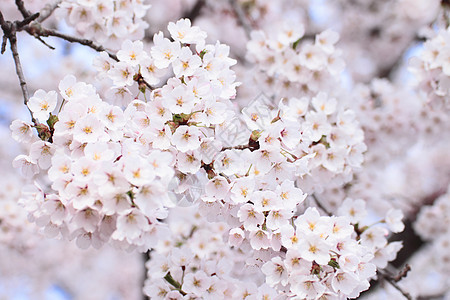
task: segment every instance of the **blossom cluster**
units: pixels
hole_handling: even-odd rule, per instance
[[[19,251],[26,251],[34,246],[39,239],[39,236],[34,235],[34,225],[27,220],[27,212],[16,203],[20,196],[20,186],[24,183],[22,178],[13,172],[9,173],[7,177],[2,171],[2,174],[5,178],[3,182],[3,188],[0,194],[0,242],[3,247]]]
[[[385,79],[376,79],[367,84],[360,84],[355,87],[352,96],[354,103],[354,109],[364,131],[365,137],[365,141],[369,149],[365,156],[366,161],[378,161],[392,158],[403,154],[404,149],[410,146],[413,141],[412,137],[417,135],[421,131],[425,130],[427,119],[420,115],[427,110],[429,114],[433,113],[423,106],[422,99],[410,91],[401,88]],[[395,135],[397,143],[389,143]],[[420,122],[416,121],[420,118]]]
[[[413,224],[414,231],[419,236],[415,238],[420,242],[421,248],[408,260],[411,270],[406,278],[399,283],[402,290],[407,291],[413,299],[418,298],[432,298],[439,294],[443,299],[447,299],[450,295],[449,291],[450,285],[449,277],[450,267],[449,247],[450,243],[450,236],[448,228],[450,220],[449,197],[449,189],[447,188],[429,197],[425,203],[429,204],[421,207]],[[392,297],[400,297],[398,290],[391,289],[387,291],[387,296]]]
[[[79,247],[100,246],[108,240],[125,248],[139,247],[145,251],[153,246],[158,238],[159,227],[165,226],[160,221],[167,216],[167,208],[174,205],[168,193],[175,174],[196,174],[203,163],[211,163],[213,152],[220,150],[220,146],[213,145],[214,125],[222,123],[226,117],[227,102],[235,93],[234,73],[228,68],[236,62],[227,57],[228,48],[222,44],[205,45],[206,34],[197,27],[192,27],[187,19],[168,25],[174,41],[164,38],[161,33],[155,35],[155,44],[149,55],[141,49],[142,43],[125,41],[117,56],[122,60],[111,66],[107,74],[115,83],[124,84],[115,77],[131,76],[131,85],[141,77],[149,79],[144,73],[150,68],[143,64],[150,61],[151,65],[161,69],[171,65],[175,75],[161,88],[152,91],[149,102],[137,100],[122,105],[125,109],[103,101],[92,85],[77,81],[74,76],[67,76],[59,83],[59,92],[63,99],[58,116],[52,114],[57,105],[57,92],[38,90],[30,99],[28,106],[40,123],[37,127],[41,139],[33,138],[32,124],[17,120],[11,125],[14,139],[23,142],[32,142],[28,155],[19,155],[14,162],[15,166],[21,168],[23,174],[33,176],[41,170],[47,170],[52,191],[39,187],[30,191],[29,197],[22,200],[36,221],[51,237],[60,234],[71,239],[76,238]],[[194,55],[187,44],[198,44],[197,51]],[[124,71],[122,68],[135,68]]]
[[[435,254],[432,257],[433,263],[436,267],[436,271],[441,272],[447,276],[450,272],[450,233],[449,229],[450,219],[450,190],[447,190],[447,192],[440,196],[432,205],[423,207],[420,211],[414,226],[415,230],[423,240],[431,242],[431,249],[428,250]]]
[[[335,216],[321,216],[316,208],[306,208],[305,199],[317,201],[316,195],[333,188],[340,189],[353,179],[354,172],[361,167],[365,150],[364,135],[355,112],[350,110],[339,80],[344,64],[336,47],[339,35],[329,29],[316,35],[313,42],[304,35],[304,28],[296,23],[285,23],[275,38],[257,30],[248,44],[248,59],[257,65],[260,82],[271,94],[261,102],[257,99],[242,110],[244,144],[228,138],[230,121],[238,113],[231,101],[236,95],[235,73],[230,68],[237,62],[229,57],[229,47],[220,43],[206,44],[206,33],[186,19],[168,25],[169,39],[161,31],[153,36],[153,44],[147,51],[143,42],[125,39],[117,53],[117,62],[103,52],[94,62],[101,78],[109,82],[109,91],[103,96],[91,85],[67,75],[59,84],[60,104],[57,91],[37,90],[27,103],[38,125],[16,120],[10,126],[16,141],[31,144],[28,155],[19,155],[13,162],[26,176],[47,173],[47,178],[25,192],[21,202],[47,236],[74,239],[80,248],[97,247],[109,243],[128,250],[152,251],[145,291],[153,299],[180,299],[184,297],[212,299],[245,298],[249,296],[309,299],[355,297],[368,287],[378,268],[385,268],[402,246],[399,242],[388,243],[389,230],[381,226],[365,225],[363,221],[367,211],[363,200],[346,199]],[[384,221],[394,233],[403,230],[400,211],[390,210]],[[201,193],[180,207],[180,195],[193,188],[188,180],[199,182]],[[80,0],[72,5],[88,8],[94,1]],[[75,12],[86,15],[73,7],[69,17]],[[33,127],[37,130],[39,139],[33,135]],[[236,270],[247,268],[245,274]]]
[[[169,23],[168,29],[171,35],[172,41],[164,37],[162,31],[154,35],[154,43],[149,52],[144,51],[142,41],[125,41],[117,54],[120,62],[113,62],[104,52],[94,63],[99,72],[99,77],[109,79],[112,85],[109,95],[114,96],[107,99],[121,105],[127,105],[132,99],[132,88],[137,87],[144,94],[148,87],[152,90],[148,104],[160,120],[159,125],[155,122],[152,130],[157,134],[157,138],[152,141],[152,145],[164,150],[171,149],[176,152],[177,170],[184,174],[196,174],[202,166],[211,164],[215,155],[221,150],[220,131],[224,122],[235,114],[230,99],[234,98],[238,84],[235,80],[236,76],[230,68],[237,62],[229,57],[229,47],[218,42],[214,44],[206,44],[206,33],[190,23],[189,19],[182,19],[175,23]],[[155,88],[168,74],[172,75],[161,88]]]
[[[195,211],[199,208],[195,205],[188,207],[177,207],[171,210],[168,220],[171,233],[161,239],[151,254],[151,258],[146,264],[147,270],[147,277],[143,291],[152,299],[181,299],[190,298],[213,299],[239,299],[247,297],[256,297],[264,299],[272,299],[279,294],[276,290],[262,283],[258,287],[257,282],[263,282],[263,275],[258,268],[250,267],[245,263],[248,253],[228,246],[227,241],[229,226],[224,222],[209,223]]]
[[[344,69],[345,64],[341,56],[341,51],[335,45],[339,39],[339,34],[331,30],[326,30],[316,35],[313,42],[310,37],[304,37],[305,29],[303,25],[296,22],[284,22],[271,35],[261,30],[252,31],[250,40],[247,45],[247,57],[250,61],[254,62],[263,73],[262,77],[269,88],[273,89],[278,95],[278,97],[291,97],[295,95],[300,91],[304,94],[316,94],[320,91],[327,91],[330,85],[334,83]]]
[[[271,197],[269,190],[260,193],[238,209],[229,204],[225,204],[226,208],[219,212],[209,201],[204,208],[200,207],[200,213],[210,213],[207,219],[224,220],[228,223],[228,229],[224,230],[228,235],[228,246],[246,253],[245,266],[258,266],[264,275],[266,284],[275,290],[276,294],[304,299],[311,299],[339,297],[347,297],[354,298],[369,287],[369,280],[375,276],[377,268],[386,268],[388,262],[393,260],[401,247],[401,242],[387,242],[388,231],[384,226],[364,225],[362,221],[368,214],[363,200],[346,199],[335,216],[321,216],[316,208],[308,208],[303,214],[286,209],[277,209],[275,204],[288,206],[305,197],[288,192],[280,194],[287,198]],[[400,210],[390,210],[381,223],[386,223],[392,232],[401,232],[404,226],[401,220],[403,216]],[[202,201],[210,200],[203,196]],[[245,186],[240,189],[246,191]],[[251,202],[255,202],[254,208]]]
[[[116,0],[112,1],[106,0],[65,0],[61,2],[58,12],[67,22],[72,27],[81,35],[85,38],[94,40],[107,48],[115,50],[126,39],[140,39],[144,37],[144,31],[148,26],[147,22],[143,19],[151,5],[145,4],[145,1],[135,0]]]
[[[429,103],[437,108],[442,107],[448,110],[449,105],[450,105],[448,100],[450,93],[450,69],[449,60],[450,38],[450,26],[445,29],[441,29],[434,38],[427,40],[424,44],[424,49],[419,57],[415,57],[411,60],[410,71],[414,73],[418,80],[420,89],[426,93],[428,98]]]
[[[229,47],[218,42],[214,45],[205,43],[206,33],[195,26],[191,26],[189,19],[182,19],[177,22],[169,24],[168,29],[173,40],[164,37],[162,32],[155,34],[153,38],[154,44],[148,52],[144,49],[142,42],[126,40],[117,54],[119,62],[112,61],[104,52],[93,64],[99,72],[99,78],[109,78],[112,82],[112,94],[121,96],[122,105],[127,105],[132,98],[130,88],[138,81],[140,90],[145,85],[153,87],[161,83],[161,79],[170,74],[174,75],[162,89],[154,89],[153,98],[168,98],[167,103],[163,103],[168,113],[189,115],[192,122],[200,122],[206,126],[222,123],[225,116],[225,103],[220,103],[235,96],[235,74],[229,69],[237,62],[229,57]]]
[[[10,163],[20,150],[12,138],[10,130],[0,127],[0,137],[5,142],[0,145],[0,155],[4,160],[0,161],[0,175],[2,179],[2,188],[0,192],[0,263],[2,288],[0,292],[0,298],[11,299],[13,291],[21,290],[22,295],[35,299],[48,299],[48,289],[56,285],[61,286],[75,299],[85,299],[89,300],[110,298],[114,295],[129,299],[137,299],[141,294],[141,276],[142,264],[139,253],[128,253],[104,246],[100,251],[96,249],[84,250],[74,244],[64,241],[46,238],[37,230],[37,226],[28,219],[28,212],[18,203],[27,181],[15,170]],[[105,277],[103,272],[108,272],[109,276]],[[26,290],[22,289],[24,285],[28,286]]]
[[[387,72],[394,72],[398,69],[393,67],[411,45],[415,43],[415,39],[436,19],[440,10],[440,0],[409,0],[393,1],[357,0],[350,2],[343,0],[327,1],[327,14],[323,21],[326,27],[338,28],[341,38],[341,42],[344,58],[348,67],[348,71],[357,82],[367,82],[376,77],[385,77]],[[308,1],[311,5],[316,1]]]
[[[173,155],[151,147],[134,136],[135,132],[145,127],[145,123],[132,117],[140,109],[144,109],[145,105],[137,101],[129,105],[125,110],[102,101],[93,86],[77,81],[74,76],[66,76],[59,85],[60,92],[65,102],[56,120],[54,115],[44,114],[44,108],[51,111],[55,106],[49,105],[48,94],[56,101],[56,92],[37,91],[28,105],[41,121],[48,117],[49,130],[53,131],[50,140],[38,140],[31,143],[29,155],[21,155],[15,159],[14,164],[22,167],[23,173],[32,175],[40,170],[48,170],[48,178],[51,183],[52,192],[47,193],[40,187],[30,191],[31,199],[24,198],[25,206],[29,209],[38,225],[45,227],[46,235],[55,236],[60,233],[70,238],[77,238],[77,243],[82,249],[91,245],[98,247],[111,238],[125,246],[141,246],[148,250],[150,240],[155,237],[161,219],[165,217],[165,207],[171,205],[167,193],[168,185],[173,176]],[[13,136],[23,141],[30,129],[23,122],[21,127],[15,128],[12,124]],[[38,107],[33,106],[34,101],[39,102]]]
[[[326,186],[331,187],[341,186],[352,179],[353,171],[359,169],[363,161],[363,153],[366,149],[363,132],[354,112],[348,107],[338,79],[343,67],[343,61],[334,45],[338,39],[338,33],[328,30],[317,35],[313,44],[302,39],[304,28],[285,23],[282,31],[274,39],[268,38],[263,31],[252,32],[252,39],[248,44],[249,58],[256,61],[257,65],[272,85],[274,97],[284,97],[277,105],[270,102],[251,105],[243,110],[247,126],[252,130],[262,131],[260,141],[261,148],[270,147],[280,147],[282,153],[301,170],[296,170],[295,174],[301,178],[297,180],[297,185],[307,192],[320,191]]]
[[[282,237],[281,242],[285,248],[281,255],[274,257],[263,265],[262,271],[266,276],[266,281],[270,286],[289,290],[289,294],[302,299],[325,299],[356,298],[360,293],[368,288],[370,279],[376,274],[377,268],[386,268],[387,262],[394,259],[401,246],[400,242],[387,243],[386,234],[386,229],[378,226],[366,226],[362,227],[360,222],[366,213],[364,201],[347,199],[338,212],[337,217],[321,216],[316,208],[309,208],[293,222],[294,228],[290,227],[291,235]],[[403,230],[400,215],[393,210],[386,219],[394,232]]]
[[[353,104],[353,108],[364,132],[365,142],[368,148],[364,155],[364,168],[357,176],[345,193],[341,191],[337,194],[320,197],[328,203],[333,203],[330,209],[337,207],[346,196],[365,199],[371,207],[382,213],[393,207],[412,212],[421,201],[435,190],[439,190],[446,187],[448,183],[448,176],[444,174],[448,168],[448,139],[442,138],[442,133],[450,130],[447,110],[434,109],[421,94],[407,89],[398,84],[392,83],[385,79],[376,79],[367,84],[358,84],[353,89],[351,97]],[[429,144],[433,144],[433,149],[429,149]],[[380,190],[379,186],[385,187]]]

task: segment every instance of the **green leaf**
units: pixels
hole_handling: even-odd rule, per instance
[[[301,40],[301,38],[300,38],[294,42],[292,47],[295,51],[296,49],[299,44]]]
[[[328,265],[334,268],[335,268],[339,269],[340,268],[339,264],[335,259],[331,259],[328,263]]]
[[[174,279],[171,275],[169,271],[164,277],[165,280],[174,287],[179,290],[181,289],[181,284]]]

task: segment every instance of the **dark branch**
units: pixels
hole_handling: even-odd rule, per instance
[[[19,80],[21,89],[23,94],[24,104],[28,109],[30,113],[32,122],[37,126],[38,124],[36,120],[33,115],[32,111],[27,106],[29,99],[29,95],[25,78],[19,56],[17,45],[17,37],[16,35],[17,29],[27,24],[37,17],[39,14],[28,15],[23,21],[14,21],[16,22],[5,21],[1,12],[0,13],[0,24],[4,34],[3,39],[2,50],[2,54],[4,53],[6,45],[6,40],[9,40],[12,54],[15,65],[16,73]],[[16,1],[17,3],[22,1]],[[22,4],[23,7],[23,1]]]
[[[3,35],[1,49],[1,54],[2,54],[6,51],[6,47],[7,41],[8,39],[6,35]]]
[[[393,278],[394,281],[397,282],[406,277],[408,273],[411,269],[410,265],[408,264],[406,264],[402,270],[394,277]]]
[[[441,189],[436,191],[421,199],[420,204],[416,206],[410,215],[409,219],[404,221],[405,229],[400,233],[391,236],[389,240],[390,242],[395,241],[402,241],[403,247],[398,253],[396,259],[392,263],[397,269],[404,265],[413,254],[420,250],[425,243],[420,236],[418,236],[413,227],[413,225],[421,208],[426,205],[432,205],[441,195],[445,194],[446,189]]]
[[[34,23],[29,26],[26,26],[25,29],[28,33],[36,38],[52,49],[53,47],[49,45],[42,41],[41,37],[47,37],[51,36],[60,38],[67,41],[71,43],[77,43],[88,47],[98,52],[106,52],[109,56],[111,58],[116,61],[120,61],[119,60],[116,55],[101,45],[96,44],[94,41],[86,39],[80,38],[70,35],[62,33],[52,29],[43,28],[39,23]],[[142,78],[141,77],[141,82],[151,90],[154,88],[151,85]]]
[[[206,2],[205,0],[198,0],[192,8],[184,14],[183,13],[184,17],[190,19],[191,23],[194,23],[195,19],[199,16],[200,16],[202,8],[205,6]]]
[[[80,38],[62,33],[55,30],[44,28],[38,24],[32,24],[24,29],[31,35],[37,37],[47,37],[51,36],[60,38],[67,41],[71,43],[77,43],[91,48],[99,52],[105,51],[110,57],[116,61],[119,61],[116,55],[100,45],[98,45],[91,40]]]
[[[36,22],[40,23],[44,21],[49,17],[52,15],[52,14],[58,7],[62,0],[57,0],[52,3],[50,3],[46,4],[42,10],[40,11],[40,15]]]
[[[23,1],[21,0],[17,0],[15,1],[16,5],[24,18],[24,19],[28,18],[31,14],[31,12],[26,9]]]
[[[332,216],[333,214],[325,208],[321,202],[317,197],[315,194],[311,194],[311,196],[314,200],[319,208],[323,211],[329,216]]]
[[[395,60],[393,60],[391,64],[388,65],[383,68],[380,68],[377,72],[376,77],[380,78],[384,78],[392,80],[395,73],[399,68],[403,62],[405,55],[410,48],[414,46],[422,43],[426,41],[424,37],[417,35],[411,37],[410,42],[406,45],[404,47],[398,54]],[[372,39],[378,35],[382,34],[382,32],[377,32],[377,28],[374,28],[370,33]],[[430,28],[433,24],[429,24]]]
[[[18,30],[19,31],[25,26],[29,24],[33,21],[37,19],[39,16],[40,15],[38,11],[37,13],[31,15],[27,17],[22,21],[16,21],[16,27]]]
[[[405,265],[397,276],[391,276],[394,282],[399,280],[406,276],[410,269],[408,264],[404,265],[410,258],[426,244],[417,234],[414,229],[413,226],[421,207],[425,205],[432,205],[441,195],[445,193],[445,189],[441,189],[423,198],[420,205],[410,214],[409,219],[404,222],[406,228],[400,233],[393,235],[389,238],[389,242],[398,241],[402,241],[403,247],[397,254],[396,259],[390,263],[390,264],[396,268],[400,268]],[[379,283],[379,279],[370,281],[370,290],[363,292],[367,293],[375,288]],[[431,298],[425,297],[424,299],[433,299]]]
[[[144,272],[143,276],[142,287],[146,286],[145,285],[145,282],[147,278],[147,273],[146,262],[150,260],[151,258],[151,250],[147,250],[149,251],[142,253],[143,262],[144,268]],[[151,299],[144,294],[146,293],[143,293],[143,300],[149,300]]]
[[[252,148],[248,144],[246,145],[241,145],[235,146],[223,147],[221,150],[221,152],[227,150],[233,150],[231,149],[240,150],[248,149],[252,150]]]
[[[6,22],[0,10],[0,24],[3,31],[3,36],[2,40],[1,53],[2,55],[4,53],[6,49],[6,45],[8,38],[8,37],[7,33],[10,32],[11,29],[10,28],[12,24],[10,22]]]
[[[440,300],[444,299],[445,295],[444,293],[440,294],[430,295],[418,297],[416,300]]]
[[[40,37],[38,36],[34,36],[36,39],[46,46],[52,50],[56,50],[54,49],[56,48],[50,45],[46,42]]]
[[[23,72],[17,47],[17,41],[16,36],[14,31],[13,34],[9,39],[10,41],[10,45],[13,57],[15,64],[17,76],[18,76],[24,99],[24,104],[27,105],[29,98],[29,96],[26,83]]]
[[[242,27],[243,28],[248,39],[250,39],[250,34],[252,30],[252,28],[242,8],[239,3],[235,0],[229,0],[229,2],[234,12],[235,13],[239,23]]]
[[[378,275],[393,286],[396,289],[401,292],[403,296],[407,298],[408,300],[412,300],[412,299],[411,295],[402,289],[396,282],[396,281],[382,270],[378,270]]]

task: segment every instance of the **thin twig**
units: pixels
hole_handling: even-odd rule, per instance
[[[34,36],[36,39],[46,46],[52,50],[56,50],[54,49],[56,48],[50,45],[46,42],[39,36]]]
[[[42,10],[40,11],[40,15],[36,22],[41,23],[51,16],[52,14],[56,9],[62,1],[63,0],[57,0],[52,3],[50,3],[46,4]]]
[[[3,54],[4,53],[6,49],[6,45],[8,38],[7,33],[10,29],[9,30],[10,23],[7,23],[4,19],[3,15],[0,10],[0,24],[4,34],[3,35],[1,49],[1,54]]]
[[[119,60],[116,55],[101,45],[96,44],[94,41],[87,39],[80,38],[70,35],[62,33],[52,29],[48,29],[43,27],[38,23],[34,23],[29,26],[26,26],[25,29],[28,33],[38,39],[41,37],[47,37],[51,36],[60,38],[67,41],[71,43],[77,43],[91,48],[98,52],[106,52],[110,58],[116,61],[120,61]],[[151,90],[154,88],[146,81],[142,77],[141,81]],[[53,47],[45,43],[47,47],[53,48]]]
[[[144,266],[144,272],[143,276],[142,287],[144,287],[147,279],[147,271],[146,264],[151,258],[151,250],[147,250],[149,251],[143,253],[142,255]],[[150,298],[143,293],[143,300],[150,300]]]
[[[232,146],[226,147],[224,147],[219,151],[222,152],[226,150],[231,150],[233,149],[238,150],[251,149],[250,145],[248,144],[244,145]]]
[[[99,52],[106,52],[110,57],[116,61],[119,61],[116,55],[100,45],[98,45],[91,40],[80,38],[59,32],[55,30],[51,29],[44,28],[38,24],[34,23],[24,29],[31,35],[43,37],[47,37],[51,36],[60,38],[67,41],[71,43],[76,43],[87,46]]]
[[[26,9],[24,5],[24,2],[21,0],[17,0],[15,1],[16,5],[24,18],[24,19],[30,16],[31,14],[31,12]]]
[[[10,45],[14,61],[15,62],[16,72],[19,79],[22,92],[24,100],[24,104],[27,105],[29,98],[28,90],[27,89],[27,85],[24,76],[17,47],[17,41],[14,30],[12,34],[13,35],[9,38],[10,42]]]
[[[329,216],[332,216],[333,214],[325,208],[321,202],[320,200],[319,202],[319,200],[315,194],[314,194],[309,195],[313,198],[319,208],[323,211]]]
[[[184,18],[186,18],[190,19],[191,23],[194,23],[195,19],[199,16],[202,9],[206,3],[206,1],[204,0],[197,0],[197,1],[193,7],[188,11],[184,14]]]
[[[411,269],[410,265],[408,264],[406,264],[402,270],[394,277],[393,278],[394,281],[397,282],[406,277],[408,273]]]
[[[251,34],[252,28],[242,8],[239,3],[235,0],[229,0],[229,2],[231,6],[237,17],[240,24],[244,30],[246,35],[249,40],[251,36]]]
[[[39,16],[39,12],[30,15],[23,20],[21,21],[15,21],[16,25],[16,27],[18,30],[19,31],[25,26],[27,25],[38,18]]]
[[[28,109],[30,113],[31,117],[31,121],[36,125],[37,125],[37,121],[34,117],[32,112],[28,107],[29,96],[27,86],[23,72],[22,66],[20,60],[17,47],[17,40],[14,32],[14,36],[10,39],[11,49],[15,64],[16,69],[16,73],[19,79],[20,84],[24,100],[24,104]]]
[[[429,295],[417,297],[416,300],[440,300],[444,299],[445,295],[444,293],[440,293],[442,294]]]
[[[9,40],[11,50],[15,65],[16,73],[18,77],[23,96],[25,106],[27,107],[30,113],[32,122],[36,125],[39,125],[34,117],[32,112],[27,105],[29,100],[29,95],[25,78],[19,56],[17,45],[17,40],[16,33],[18,26],[24,26],[33,20],[36,14],[32,15],[28,15],[23,21],[17,21],[13,22],[5,21],[1,12],[0,13],[0,24],[4,34],[3,40],[2,51],[2,55],[6,44],[6,40]],[[20,2],[19,0],[15,3]]]
[[[2,54],[6,51],[6,47],[7,41],[8,39],[6,35],[3,35],[1,48],[1,52],[0,53]]]

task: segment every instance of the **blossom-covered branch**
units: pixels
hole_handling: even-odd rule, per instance
[[[449,30],[434,22],[441,0],[404,0],[392,5],[385,1],[328,2],[332,10],[326,27],[338,28],[340,32],[320,27],[309,15],[312,3],[305,1],[196,1],[191,15],[197,22],[184,18],[155,30],[152,39],[144,39],[147,5],[144,1],[65,0],[59,4],[58,13],[77,34],[71,35],[43,27],[25,8],[22,0],[16,2],[25,20],[13,24],[39,39],[52,36],[99,51],[93,62],[94,71],[77,74],[58,74],[57,88],[38,88],[25,103],[41,126],[36,137],[29,122],[14,120],[11,125],[12,137],[25,146],[12,164],[34,183],[19,199],[33,221],[47,236],[73,240],[79,248],[100,248],[106,244],[129,251],[145,252],[147,272],[143,291],[150,299],[240,299],[250,297],[265,299],[315,299],[358,298],[364,290],[414,297],[432,293],[411,279],[426,268],[446,278],[450,250],[448,188],[448,140],[440,135],[449,131],[448,104],[450,70],[448,62]],[[424,42],[424,52],[410,64],[419,85],[412,89],[390,79],[374,79],[375,74],[398,59],[398,53],[419,27],[433,24],[439,29]],[[408,239],[417,237],[427,241],[426,247],[410,248]],[[246,64],[240,64],[222,37],[234,45],[237,56],[246,57]],[[364,36],[363,42],[378,38],[380,43],[358,44],[352,34]],[[422,196],[444,190],[429,203]],[[421,262],[416,258],[427,251],[436,253]],[[391,267],[405,264],[412,265],[395,274]],[[248,37],[245,50],[237,36],[244,39],[242,26]],[[447,284],[442,282],[442,289],[431,294],[444,293]],[[403,246],[408,253],[404,259],[399,252]],[[393,51],[383,49],[395,43]],[[206,4],[208,13],[199,12]],[[219,14],[223,23],[215,24]],[[199,27],[212,29],[208,34]],[[405,236],[396,235],[406,229]]]

